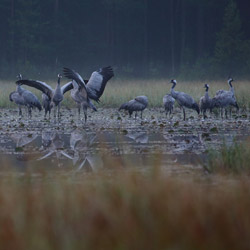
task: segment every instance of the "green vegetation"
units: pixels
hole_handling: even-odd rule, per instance
[[[212,149],[208,151],[208,162],[204,167],[208,172],[213,173],[228,173],[245,174],[249,174],[250,172],[250,140],[246,141],[248,142],[238,143],[235,142],[231,145],[227,145],[224,143],[220,149],[216,150]]]
[[[107,85],[104,94],[101,98],[101,103],[98,107],[119,107],[123,103],[139,95],[147,95],[149,98],[149,107],[162,107],[162,99],[165,94],[170,92],[171,87],[170,80],[128,80],[112,79]],[[210,86],[209,93],[211,97],[215,95],[215,92],[219,89],[223,89],[228,90],[229,88],[226,80],[224,81],[195,81],[189,82],[181,80],[177,82],[176,90],[185,92],[193,96],[196,101],[199,102],[200,97],[203,96],[205,91],[203,87],[205,83],[209,83]],[[250,94],[250,90],[248,87],[248,82],[244,81],[235,81],[234,83],[238,103],[241,109],[250,108],[250,102],[249,98]],[[10,92],[15,90],[15,86],[14,82],[2,81],[0,84],[2,86],[0,94],[0,108],[11,107],[17,107],[10,102],[8,96]],[[66,93],[64,101],[62,102],[62,106],[71,107],[75,107],[75,104],[69,93]],[[41,92],[33,88],[29,88],[32,92],[36,93],[38,97],[41,97]],[[48,83],[54,86],[56,81],[48,81]]]

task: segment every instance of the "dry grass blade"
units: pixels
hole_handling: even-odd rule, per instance
[[[80,182],[75,183],[71,178],[54,177],[51,183],[49,176],[44,175],[39,181],[34,182],[32,175],[21,178],[11,177],[0,180],[0,249],[153,249],[247,249],[249,245],[250,219],[249,215],[250,203],[250,183],[244,180],[238,181],[233,184],[229,181],[220,180],[220,185],[212,185],[208,182],[203,183],[169,178],[159,171],[151,175],[113,173],[112,178],[108,175],[89,175]]]

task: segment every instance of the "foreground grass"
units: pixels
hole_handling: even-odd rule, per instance
[[[110,175],[89,175],[75,180],[70,177],[53,176],[53,180],[48,175],[44,174],[34,176],[30,175],[17,178],[12,176],[0,179],[0,249],[9,250],[16,249],[56,249],[60,250],[73,249],[207,249],[248,249],[250,245],[249,239],[250,227],[250,182],[245,180],[239,180],[234,183],[226,180],[220,180],[218,185],[211,185],[209,181],[185,181],[178,179],[172,179],[157,171],[147,175],[138,174],[114,173],[110,178]]]
[[[249,145],[247,141],[244,146],[236,144],[229,147],[223,146],[217,156],[210,159],[214,167],[216,173],[223,169],[223,173],[231,173],[231,168],[240,170],[242,175],[191,175],[185,178],[169,176],[160,165],[157,157],[150,170],[137,172],[130,166],[123,166],[119,160],[107,162],[108,169],[95,173],[63,171],[47,172],[37,163],[28,164],[26,171],[21,173],[7,171],[11,167],[8,162],[1,161],[2,170],[0,176],[0,250],[12,250],[46,249],[50,250],[99,249],[186,249],[249,249],[250,218],[249,214],[250,206],[250,180],[243,175],[249,173]]]
[[[101,99],[102,103],[99,105],[106,107],[119,107],[122,103],[127,101],[139,95],[147,95],[149,98],[149,103],[150,107],[156,107],[162,106],[162,99],[165,94],[170,92],[171,84],[169,83],[169,79],[165,80],[128,80],[112,79],[107,85],[104,94]],[[241,81],[237,82],[235,80],[234,84],[236,93],[237,100],[240,107],[244,109],[250,107],[250,98],[249,100],[250,93],[249,82],[245,81]],[[204,82],[197,82],[177,82],[176,90],[185,92],[193,96],[196,101],[199,101],[200,97],[204,95]],[[9,107],[15,107],[15,105],[10,102],[8,96],[10,92],[15,90],[15,86],[14,82],[0,81],[1,88],[0,97],[0,107],[4,108]],[[229,88],[226,81],[216,81],[214,82],[205,82],[210,84],[210,96],[214,96],[216,91],[219,89],[223,89],[228,90]],[[62,104],[67,107],[76,107],[70,96],[68,92],[65,99]],[[38,95],[39,99],[42,93],[32,88],[27,88],[29,89]],[[46,82],[55,87],[55,81],[50,81]],[[62,84],[66,83],[65,78]]]
[[[250,138],[249,138],[245,141],[240,143],[236,142],[235,142],[231,145],[226,145],[225,142],[219,150],[211,149],[208,152],[208,160],[207,164],[204,164],[204,168],[210,173],[221,173],[248,174],[250,173]]]

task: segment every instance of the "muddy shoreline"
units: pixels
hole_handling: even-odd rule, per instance
[[[50,120],[44,120],[42,112],[34,112],[33,118],[28,120],[26,114],[19,120],[17,109],[0,109],[0,151],[2,162],[9,160],[14,167],[36,164],[55,168],[62,166],[74,167],[78,169],[102,169],[116,160],[124,162],[123,166],[131,164],[139,168],[152,166],[155,160],[161,157],[161,165],[185,166],[182,170],[187,170],[190,166],[194,168],[201,165],[206,155],[206,151],[211,148],[216,149],[224,143],[231,145],[234,141],[245,141],[250,135],[248,113],[237,117],[235,115],[229,119],[222,119],[218,117],[203,119],[192,112],[188,112],[188,120],[183,122],[180,110],[176,110],[172,119],[167,118],[161,108],[149,109],[144,112],[143,119],[129,118],[127,114],[111,109],[100,109],[96,112],[88,112],[88,120],[86,124],[78,117],[76,109],[62,109],[62,117],[58,120],[52,116]]]

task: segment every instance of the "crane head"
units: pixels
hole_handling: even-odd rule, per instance
[[[19,80],[22,80],[22,75],[20,73],[15,77]]]
[[[62,76],[59,72],[58,77],[59,78],[60,78],[61,80]]]
[[[170,83],[177,84],[177,81],[173,79],[170,81]]]

